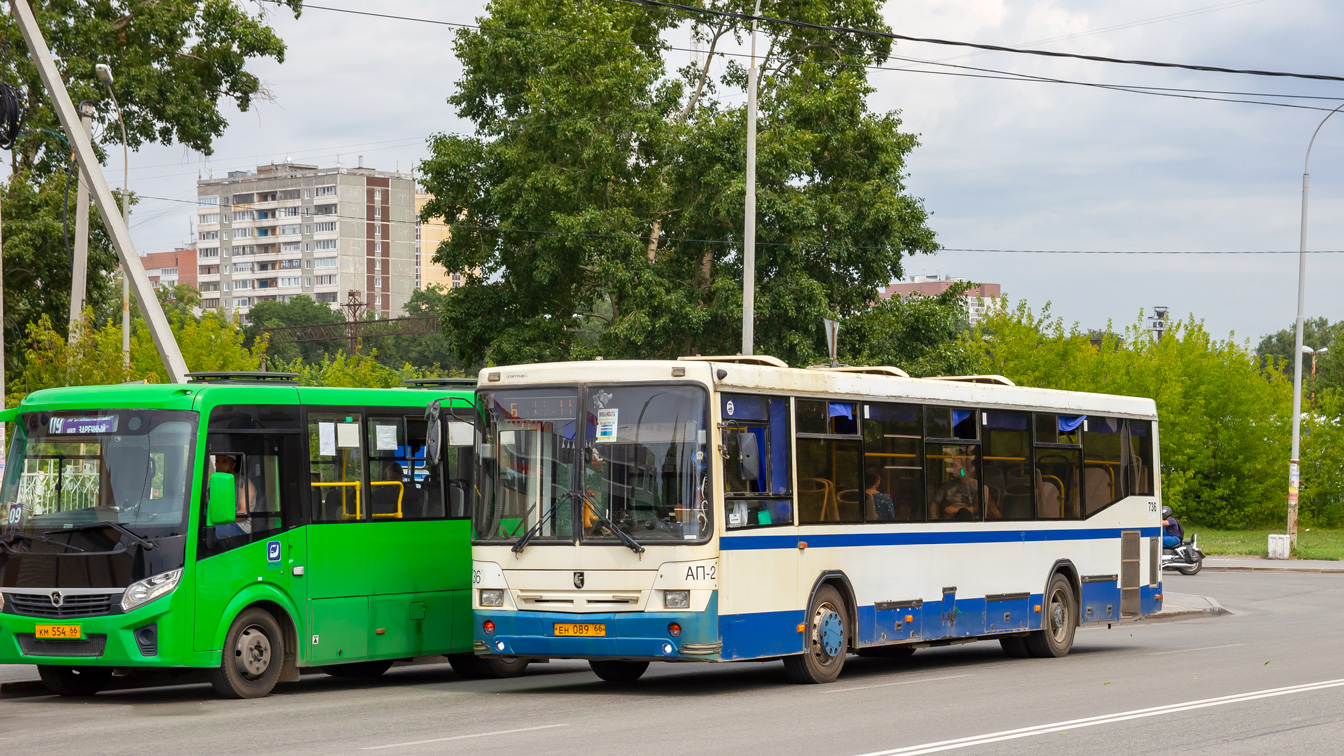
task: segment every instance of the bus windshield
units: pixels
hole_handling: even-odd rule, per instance
[[[532,542],[574,542],[580,535],[584,541],[621,543],[614,527],[642,543],[707,539],[711,529],[704,500],[709,464],[706,430],[706,403],[704,390],[688,385],[590,386],[581,394],[575,389],[530,389],[483,392],[481,402],[487,418],[480,450],[480,496],[474,520],[477,540],[515,540],[532,531]]]
[[[20,416],[5,468],[2,496],[5,528],[38,534],[112,522],[139,535],[160,536],[183,534],[197,416],[190,412],[158,410],[85,410],[27,413]]]

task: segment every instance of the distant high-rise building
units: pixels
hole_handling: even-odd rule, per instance
[[[302,293],[335,308],[347,300],[348,292],[356,292],[371,313],[380,318],[399,317],[415,286],[415,186],[410,174],[363,168],[324,168],[287,162],[260,166],[254,171],[233,171],[225,178],[198,181],[197,285],[205,307],[237,312],[245,319],[250,307],[264,301],[284,301]]]
[[[882,299],[887,299],[893,296],[906,296],[914,294],[933,296],[943,293],[954,284],[967,281],[963,278],[916,275],[907,281],[890,284],[878,295]],[[1001,298],[1001,286],[996,283],[979,285],[966,291],[965,296],[970,325],[975,326],[983,316],[989,299]]]
[[[423,290],[432,285],[438,285],[444,288],[459,288],[463,283],[461,273],[448,274],[443,266],[432,260],[439,245],[450,237],[452,229],[440,218],[436,218],[429,222],[418,222],[416,229],[416,289]],[[417,193],[415,199],[415,209],[418,218],[425,205],[433,199],[432,195],[424,193]]]

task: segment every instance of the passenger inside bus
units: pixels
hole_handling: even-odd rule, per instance
[[[869,521],[878,521],[887,522],[895,520],[896,515],[894,501],[890,495],[880,490],[880,485],[882,481],[882,473],[881,468],[874,466],[865,469],[865,480],[866,484],[865,497],[866,516]]]
[[[981,489],[976,478],[972,477],[972,461],[964,456],[953,456],[948,461],[946,472],[947,479],[939,488],[933,497],[930,515],[931,520],[949,520],[970,521],[979,520]]]

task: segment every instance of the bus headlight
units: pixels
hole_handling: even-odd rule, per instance
[[[503,589],[481,589],[479,592],[479,599],[481,607],[503,607]]]
[[[179,583],[183,569],[179,569],[168,571],[134,583],[126,589],[121,605],[124,612],[128,612],[165,595],[173,591]]]
[[[684,609],[689,608],[689,590],[668,590],[664,592],[664,602],[665,608],[672,609]]]

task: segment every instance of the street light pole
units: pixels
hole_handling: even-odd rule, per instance
[[[1306,258],[1309,181],[1309,159],[1314,140],[1326,121],[1344,107],[1343,102],[1323,118],[1316,128],[1309,142],[1304,161],[1300,236],[1299,273],[1294,360],[1295,364],[1294,377],[1291,452],[1290,460],[1287,529],[1289,538],[1290,553],[1297,547],[1298,497],[1300,477],[1299,454],[1300,448],[1301,396]]]
[[[123,137],[123,156],[124,160],[123,177],[123,195],[121,199],[121,206],[123,221],[129,231],[129,193],[128,184],[129,180],[128,171],[129,166],[127,134],[123,117],[113,89],[113,77],[110,67],[105,64],[96,64],[95,69],[96,75],[105,85],[116,111]],[[129,368],[130,362],[130,326],[129,305],[130,299],[129,282],[123,265],[122,335],[123,364]]]
[[[756,43],[757,21],[753,18],[752,25],[751,63],[748,74],[747,132],[744,234],[744,266],[742,328],[742,355],[754,354],[754,306],[756,206],[755,199],[756,135],[757,89],[758,72],[756,61]],[[760,16],[760,0],[756,0],[754,16]]]

